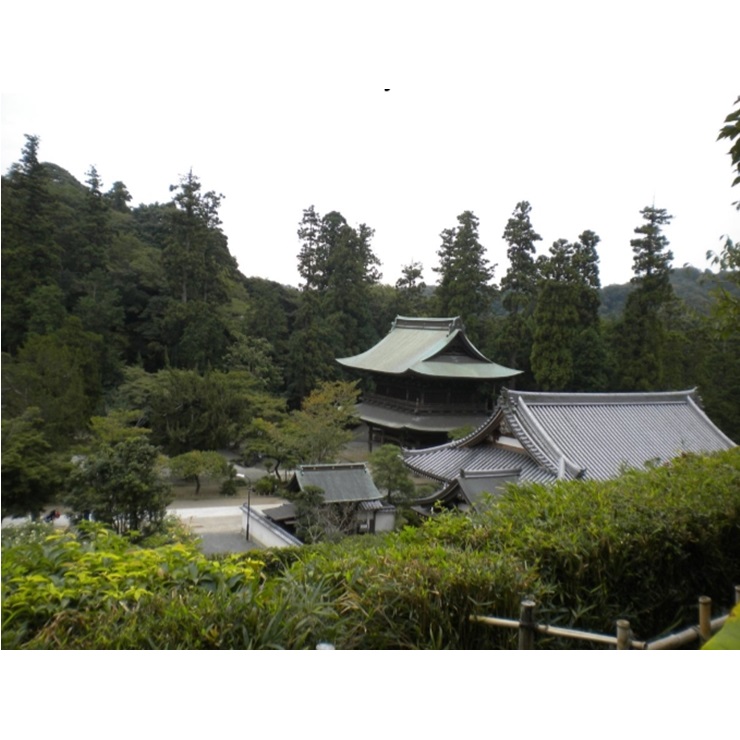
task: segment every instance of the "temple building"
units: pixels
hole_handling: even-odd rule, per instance
[[[713,453],[736,446],[701,410],[696,390],[646,393],[551,393],[505,391],[501,394],[495,411],[487,422],[465,438],[429,449],[404,451],[404,462],[414,473],[437,482],[440,488],[432,495],[414,503],[421,513],[430,513],[436,503],[463,509],[478,505],[484,496],[501,494],[508,483],[527,482],[549,483],[557,480],[590,479],[603,480],[616,477],[625,469],[638,469],[665,464],[683,453]]]
[[[399,316],[395,320],[388,335],[361,355],[336,359],[343,366],[363,373],[366,389],[358,406],[358,416],[369,426],[368,441],[371,450],[374,443],[395,442],[407,448],[435,445],[447,441],[452,430],[464,428],[476,429],[489,417],[493,409],[496,384],[522,372],[496,364],[484,356],[467,337],[461,318],[412,318]]]

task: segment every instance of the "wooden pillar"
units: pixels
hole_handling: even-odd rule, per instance
[[[711,637],[711,609],[712,601],[710,597],[706,596],[699,596],[699,631],[702,644],[708,641]]]
[[[628,620],[621,619],[616,622],[617,630],[617,650],[627,649],[631,649],[630,624]]]
[[[536,605],[533,600],[523,600],[521,603],[520,615],[519,638],[518,650],[530,650],[534,649],[534,624],[534,610]]]

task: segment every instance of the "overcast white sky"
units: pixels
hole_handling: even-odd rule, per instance
[[[372,246],[382,262],[383,282],[394,283],[405,263],[422,261],[427,282],[434,283],[441,230],[455,225],[458,213],[472,209],[480,220],[480,236],[499,281],[506,269],[504,226],[518,200],[531,201],[533,226],[542,236],[541,253],[557,238],[575,239],[586,227],[599,233],[602,283],[625,282],[631,277],[633,229],[641,222],[639,210],[653,202],[676,216],[666,231],[677,265],[707,266],[705,251],[719,248],[722,234],[740,237],[740,215],[731,205],[740,195],[730,187],[732,175],[728,143],[715,138],[740,91],[738,48],[740,2],[592,2],[347,2],[174,3],[149,1],[117,4],[73,2],[62,4],[26,3],[23,9],[3,9],[0,36],[2,100],[2,172],[20,157],[24,132],[41,136],[40,158],[63,166],[81,181],[93,163],[107,186],[122,179],[137,204],[168,200],[168,187],[191,167],[205,188],[223,193],[222,224],[242,272],[296,285],[297,226],[304,208],[313,203],[321,214],[338,209],[353,226],[363,222],[376,230]]]

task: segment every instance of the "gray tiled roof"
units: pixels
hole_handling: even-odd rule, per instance
[[[356,414],[366,423],[385,427],[391,429],[406,429],[427,432],[447,432],[453,429],[469,426],[478,427],[488,419],[486,414],[470,414],[414,413],[401,411],[366,402],[362,402],[356,405]]]
[[[278,522],[294,519],[296,515],[295,511],[295,507],[293,503],[288,502],[280,505],[267,508],[262,510],[262,514],[269,519]]]
[[[641,468],[652,462],[665,462],[685,452],[709,453],[734,447],[734,443],[715,426],[698,406],[694,391],[662,393],[592,394],[530,393],[508,391],[502,395],[497,409],[488,421],[466,438],[435,448],[404,452],[405,463],[414,471],[440,481],[451,482],[463,471],[491,471],[521,468],[521,480],[544,482],[559,477],[605,479],[617,476],[624,467]],[[505,449],[498,439],[502,424],[507,425],[522,448],[521,452]]]
[[[505,470],[520,470],[520,480],[546,482],[555,479],[555,475],[550,471],[540,466],[527,453],[504,449],[486,443],[468,447],[452,443],[435,448],[404,451],[404,461],[413,471],[441,482],[448,482],[453,480],[464,471]]]
[[[306,465],[301,466],[297,469],[291,482],[291,487],[299,486],[302,491],[308,485],[320,487],[324,492],[324,501],[328,503],[351,502],[380,500],[384,497],[377,489],[367,468],[363,463],[349,463],[345,464],[328,464]]]
[[[382,502],[377,500],[370,501],[361,501],[357,507],[362,511],[379,511],[386,508]]]
[[[599,479],[615,477],[625,467],[641,469],[649,462],[665,463],[685,452],[709,453],[726,449],[735,445],[708,418],[698,406],[693,391],[663,393],[593,394],[560,394],[509,392],[503,402],[505,416],[516,430],[516,436],[528,450],[537,451],[542,455],[546,467],[556,472],[564,457],[567,477],[572,477],[579,468],[585,477]]]
[[[504,367],[493,362],[484,356],[467,337],[460,317],[448,318],[412,318],[399,316],[394,321],[390,332],[378,343],[363,353],[352,357],[338,358],[337,363],[355,369],[397,375],[409,373],[440,378],[491,380],[519,375],[521,371]]]
[[[484,495],[496,495],[503,492],[507,484],[519,482],[522,469],[481,470],[480,471],[470,470],[461,471],[457,477],[432,494],[422,499],[415,501],[416,506],[429,506],[438,501],[452,502],[461,498],[466,502],[475,506],[479,505]]]

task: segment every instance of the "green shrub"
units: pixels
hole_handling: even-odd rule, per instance
[[[338,595],[338,607],[342,617],[332,641],[341,649],[372,649],[502,647],[508,645],[509,635],[483,629],[468,619],[472,614],[487,612],[509,613],[517,609],[522,593],[540,592],[536,576],[510,557],[494,553],[468,551],[429,541],[406,542],[402,536],[392,535],[355,541],[351,546],[318,547],[290,567],[289,573],[332,579]]]
[[[268,496],[277,495],[279,491],[282,492],[280,482],[275,478],[271,476],[265,476],[258,479],[254,484],[254,492],[258,495]]]
[[[342,649],[437,648],[514,648],[517,632],[490,628],[470,621],[470,615],[483,614],[517,618],[522,597],[536,598],[539,620],[613,634],[616,619],[628,617],[638,638],[648,639],[694,619],[697,594],[708,594],[720,606],[728,605],[735,584],[740,582],[740,449],[706,458],[685,456],[666,466],[642,473],[630,472],[611,482],[561,482],[549,487],[533,485],[514,487],[479,514],[441,513],[419,527],[388,534],[348,538],[339,543],[261,552],[259,562],[246,554],[207,559],[174,531],[156,548],[141,547],[94,524],[66,534],[36,526],[3,538],[3,647],[66,648],[312,648],[327,641]],[[538,647],[572,647],[578,644],[538,640]]]
[[[612,633],[615,619],[627,618],[639,636],[652,637],[691,617],[697,595],[708,594],[720,604],[727,604],[740,577],[740,449],[736,449],[714,457],[683,456],[669,465],[646,472],[630,472],[611,482],[561,482],[553,486],[518,486],[480,518],[488,533],[490,546],[507,551],[536,567],[542,579],[553,586],[553,598],[540,606],[540,617]]]
[[[331,636],[330,627],[338,618],[325,584],[318,581],[307,583],[285,578],[278,583],[260,586],[252,581],[235,590],[220,589],[210,592],[200,589],[177,589],[169,593],[153,593],[143,596],[134,607],[121,603],[112,603],[102,611],[63,611],[24,646],[30,648],[99,649],[314,649],[317,643]]]
[[[143,597],[195,590],[206,592],[235,591],[255,581],[262,567],[258,561],[234,555],[218,561],[209,559],[200,553],[194,544],[180,542],[153,548],[135,547],[127,538],[115,534],[101,525],[87,523],[76,531],[49,534],[40,539],[30,539],[3,548],[2,567],[2,616],[3,648],[20,646],[49,623],[73,613],[105,611],[116,605],[128,611],[133,611]]]

